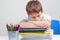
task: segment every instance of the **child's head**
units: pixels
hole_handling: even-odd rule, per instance
[[[40,20],[40,17],[43,11],[42,6],[40,2],[36,0],[35,1],[33,0],[31,1],[29,1],[26,7],[26,10],[28,15],[32,21],[36,21]]]

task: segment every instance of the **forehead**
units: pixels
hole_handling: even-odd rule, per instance
[[[34,17],[35,17],[39,15],[40,17],[41,13],[31,13],[27,16]]]

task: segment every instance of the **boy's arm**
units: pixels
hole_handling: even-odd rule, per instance
[[[42,21],[33,21],[33,24],[34,22],[37,26],[41,27],[40,26],[46,27],[48,30],[50,28],[51,22],[51,17],[48,15],[42,15],[43,19],[42,17]]]
[[[28,20],[22,19],[24,20],[20,21],[20,24],[22,28],[31,28],[36,27],[36,25],[32,23],[27,21]]]
[[[48,20],[44,20],[46,21],[29,21],[40,27],[46,27],[48,30],[50,26],[50,21]]]

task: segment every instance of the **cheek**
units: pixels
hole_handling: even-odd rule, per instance
[[[41,20],[39,16],[37,19],[37,20]]]
[[[31,21],[35,21],[35,19],[34,18],[30,18]]]
[[[30,19],[33,21],[36,19],[32,18]]]

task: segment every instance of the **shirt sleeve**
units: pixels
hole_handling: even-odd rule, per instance
[[[43,14],[42,16],[42,20],[47,20],[51,21],[51,16],[50,16],[47,14]]]

